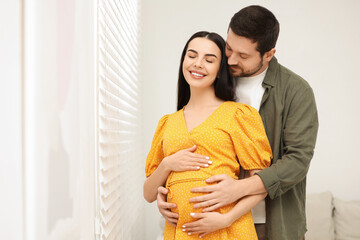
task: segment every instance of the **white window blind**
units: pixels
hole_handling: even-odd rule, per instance
[[[98,218],[100,239],[122,239],[126,240],[141,239],[141,219],[143,199],[142,195],[143,173],[142,147],[140,109],[140,96],[139,65],[139,11],[140,0],[98,0],[98,125],[98,203]]]

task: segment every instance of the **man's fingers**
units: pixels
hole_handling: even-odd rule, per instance
[[[213,192],[216,185],[211,185],[213,186],[208,186],[200,187],[192,188],[190,191],[194,193],[206,193]]]
[[[197,209],[195,208],[203,208],[211,206],[216,204],[217,202],[217,200],[213,199],[207,201],[196,203],[198,204],[194,204],[193,207],[193,208]]]
[[[221,175],[215,175],[207,179],[206,180],[207,183],[215,183],[225,179],[227,176],[228,175],[223,174],[219,174]]]
[[[214,193],[209,193],[201,196],[193,197],[189,199],[189,202],[194,203],[199,202],[203,202],[216,199],[216,198]]]
[[[223,206],[221,205],[223,204],[218,203],[216,204],[215,204],[209,207],[203,209],[202,212],[205,212],[203,213],[207,212],[211,212]]]
[[[210,200],[211,199],[212,199],[211,193],[209,194],[208,194],[201,196],[194,197],[189,199],[189,202],[192,203],[199,203]]]

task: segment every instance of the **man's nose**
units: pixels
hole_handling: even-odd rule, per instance
[[[231,54],[228,58],[228,65],[237,65],[238,63],[237,59],[235,58],[234,54]]]

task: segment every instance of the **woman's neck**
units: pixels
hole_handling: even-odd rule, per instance
[[[190,86],[190,97],[189,101],[186,106],[187,109],[198,110],[200,110],[207,107],[214,107],[218,106],[222,103],[224,102],[224,101],[216,97],[215,92],[213,88],[203,89],[199,89],[191,88]]]

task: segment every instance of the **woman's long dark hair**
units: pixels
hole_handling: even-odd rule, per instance
[[[227,58],[225,54],[225,41],[221,36],[216,33],[204,31],[200,31],[191,36],[187,42],[182,52],[179,70],[178,85],[178,93],[177,110],[182,109],[188,102],[190,98],[190,87],[188,83],[187,83],[183,74],[183,63],[186,53],[190,41],[196,38],[205,38],[210,40],[214,42],[218,46],[221,51],[221,60],[218,77],[216,79],[213,83],[216,97],[225,101],[232,101],[235,99],[234,88],[234,84],[232,79],[230,75],[227,63]]]

